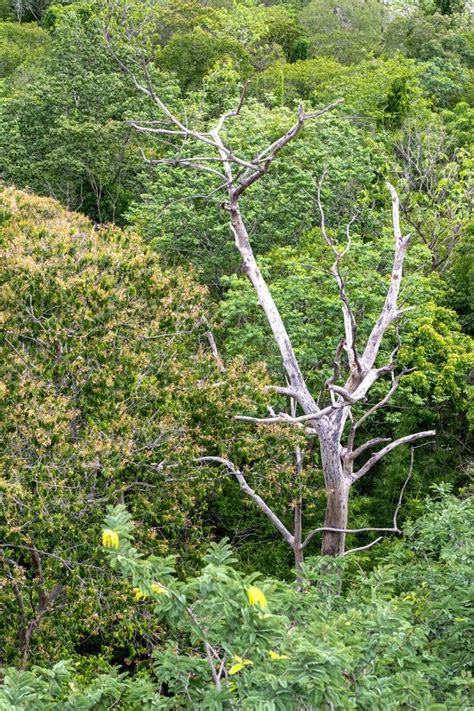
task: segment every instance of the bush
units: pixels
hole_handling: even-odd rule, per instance
[[[425,515],[408,528],[406,541],[389,545],[384,562],[369,573],[357,572],[352,559],[326,560],[314,558],[305,568],[302,592],[292,585],[239,572],[227,542],[211,545],[200,575],[181,582],[175,576],[173,558],[145,557],[133,546],[131,518],[122,505],[111,510],[105,521],[103,540],[113,569],[121,572],[134,594],[137,608],[147,611],[169,630],[168,637],[156,646],[151,676],[132,680],[114,670],[80,686],[69,663],[61,662],[49,670],[36,668],[29,672],[7,670],[0,694],[0,709],[40,708],[45,709],[108,709],[111,703],[118,709],[262,709],[287,711],[307,708],[385,711],[406,708],[435,711],[470,708],[468,663],[472,655],[468,637],[469,613],[468,589],[473,561],[473,500],[460,501],[442,489],[440,497],[427,503]]]

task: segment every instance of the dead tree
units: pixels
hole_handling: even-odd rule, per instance
[[[244,90],[235,110],[223,114],[211,129],[204,131],[192,129],[175,115],[157,94],[146,63],[128,66],[114,51],[110,30],[106,28],[105,36],[108,47],[123,71],[127,73],[138,90],[149,98],[157,109],[160,119],[152,122],[129,122],[137,131],[169,141],[176,140],[201,147],[195,156],[184,157],[177,152],[175,157],[148,161],[154,165],[167,164],[209,173],[219,179],[219,188],[227,194],[223,207],[229,215],[229,225],[246,274],[253,287],[279,350],[287,383],[272,389],[297,403],[303,414],[272,413],[268,418],[239,417],[239,419],[264,424],[281,422],[303,427],[308,435],[318,439],[327,501],[322,540],[322,555],[336,556],[344,553],[347,528],[349,495],[352,485],[366,474],[387,454],[401,445],[434,435],[434,431],[418,432],[392,441],[378,437],[356,446],[356,436],[360,427],[369,417],[386,404],[395,391],[403,374],[394,375],[396,350],[390,361],[380,366],[376,363],[382,340],[390,326],[399,319],[403,312],[397,305],[405,257],[410,239],[401,233],[398,196],[394,187],[387,183],[392,202],[394,253],[390,283],[382,309],[365,344],[361,346],[356,341],[356,323],[339,269],[340,262],[350,245],[350,228],[347,228],[348,243],[344,251],[339,251],[327,231],[319,191],[317,201],[320,210],[322,235],[334,253],[333,275],[338,285],[344,325],[344,336],[335,358],[337,372],[344,352],[347,360],[348,375],[343,385],[338,385],[339,372],[327,381],[326,387],[330,394],[331,405],[320,408],[302,372],[284,323],[255,257],[240,205],[240,199],[252,185],[265,176],[283,149],[299,135],[305,124],[333,110],[342,100],[336,101],[317,111],[307,112],[301,106],[292,126],[282,136],[250,158],[237,156],[222,136],[225,123],[238,115],[244,100]],[[279,518],[248,485],[242,473],[229,461],[207,458],[228,467],[244,490],[257,504],[293,549],[296,562],[301,561],[302,553],[313,534],[303,540],[288,531]],[[356,420],[352,416],[353,406],[364,401],[369,390],[377,380],[388,375],[393,379],[388,394]],[[358,465],[362,455],[383,442],[384,446],[371,455],[363,464]]]

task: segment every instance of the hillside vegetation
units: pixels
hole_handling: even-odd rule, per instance
[[[96,0],[92,1],[0,0],[0,608],[0,709],[176,709],[442,711],[471,708],[472,473],[473,373],[473,43],[472,8],[459,0],[291,0],[262,3],[251,0]]]

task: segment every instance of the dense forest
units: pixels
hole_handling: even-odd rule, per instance
[[[474,224],[473,215],[474,40],[472,3],[453,0],[0,0],[0,711],[147,709],[230,711],[468,711],[472,706],[473,499],[472,492]]]

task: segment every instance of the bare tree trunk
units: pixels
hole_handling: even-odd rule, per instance
[[[350,487],[345,481],[333,488],[326,491],[328,496],[324,522],[324,526],[329,528],[346,529],[348,517],[348,504]],[[321,554],[328,556],[338,556],[343,554],[345,549],[345,538],[346,534],[342,532],[324,531],[322,541]]]
[[[301,586],[302,581],[300,573],[304,560],[304,555],[302,547],[301,533],[302,513],[302,503],[300,498],[296,505],[294,513],[294,535],[293,550],[297,584]]]
[[[324,523],[324,527],[346,530],[348,521],[348,504],[351,482],[347,479],[343,470],[343,465],[340,454],[340,447],[338,437],[331,432],[332,436],[321,438],[321,457],[326,489],[327,500]],[[345,544],[345,532],[329,531],[323,531],[321,554],[329,556],[338,556],[344,554]]]
[[[298,445],[295,449],[295,483],[298,488],[298,495],[295,503],[293,519],[294,523],[293,530],[293,547],[296,575],[296,581],[299,588],[303,583],[300,573],[304,560],[304,555],[302,547],[302,487],[301,478],[303,465],[302,452]],[[296,412],[296,402],[292,407],[292,412]]]

